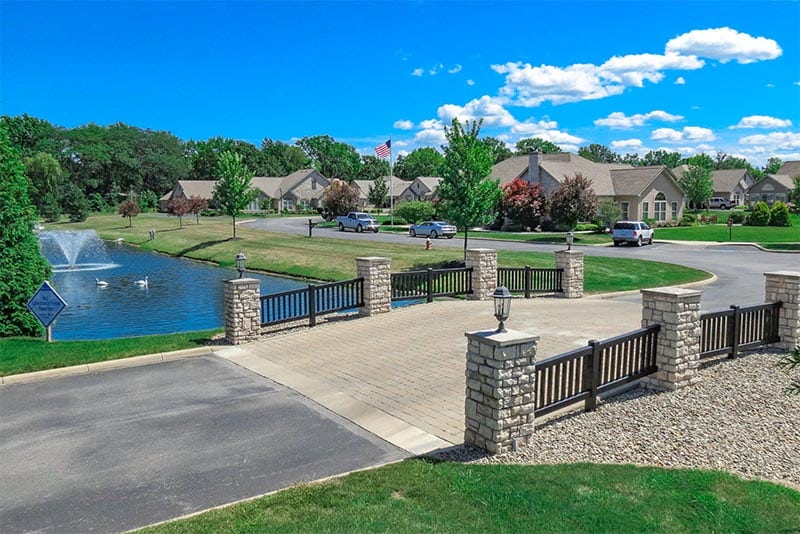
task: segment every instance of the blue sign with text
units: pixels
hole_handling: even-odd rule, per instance
[[[27,304],[28,308],[45,327],[49,327],[52,323],[68,304],[63,299],[50,284],[49,281],[44,281],[40,287]]]

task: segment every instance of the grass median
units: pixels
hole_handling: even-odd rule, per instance
[[[299,486],[273,495],[147,529],[146,533],[245,532],[533,532],[562,533],[637,532],[787,532],[795,530],[800,512],[800,493],[785,487],[759,481],[744,481],[726,473],[694,470],[672,470],[624,465],[570,464],[538,466],[429,463],[423,460],[411,460],[317,484]]]

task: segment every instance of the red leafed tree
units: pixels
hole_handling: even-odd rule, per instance
[[[122,217],[127,217],[129,220],[129,227],[132,227],[132,218],[137,216],[140,212],[140,208],[138,204],[131,200],[125,200],[119,205],[118,212]]]
[[[567,176],[553,195],[551,200],[550,213],[554,220],[564,225],[571,231],[579,221],[590,221],[596,217],[598,202],[592,186],[592,181],[578,172],[574,177]]]
[[[527,181],[517,177],[503,188],[503,197],[501,205],[502,211],[517,224],[527,227],[533,227],[537,226],[542,216],[547,210],[548,202],[544,194],[541,184]]]
[[[170,200],[167,206],[168,213],[174,216],[178,217],[180,226],[182,229],[182,216],[190,212],[191,204],[189,200],[181,197],[177,197]]]
[[[208,200],[196,195],[192,195],[189,199],[190,209],[188,210],[196,216],[196,223],[199,224],[199,214],[204,211],[208,209],[209,205]]]

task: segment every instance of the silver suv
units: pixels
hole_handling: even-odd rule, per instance
[[[712,197],[708,204],[709,209],[720,209],[725,210],[729,209],[733,207],[733,202],[729,199],[722,197]]]
[[[612,235],[613,245],[618,246],[622,243],[632,243],[641,246],[644,244],[652,244],[654,233],[654,229],[650,228],[645,222],[639,221],[619,221],[613,226]]]

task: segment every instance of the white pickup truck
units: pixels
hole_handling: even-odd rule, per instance
[[[357,232],[370,231],[378,233],[379,229],[379,224],[377,220],[367,213],[361,212],[350,212],[346,215],[336,217],[336,221],[340,232],[346,229],[350,229]]]
[[[612,234],[613,246],[619,246],[622,242],[631,243],[641,247],[644,244],[652,244],[654,234],[654,230],[645,223],[641,221],[617,221],[613,227]]]

